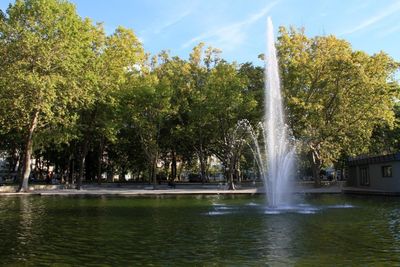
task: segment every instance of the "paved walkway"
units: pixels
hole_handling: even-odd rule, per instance
[[[242,188],[235,190],[229,190],[216,186],[184,186],[174,189],[163,187],[153,189],[152,185],[142,188],[118,186],[114,187],[90,186],[84,186],[82,190],[68,189],[43,189],[33,190],[27,193],[1,192],[0,196],[36,195],[45,196],[80,196],[84,195],[95,196],[102,196],[106,195],[115,196],[141,196],[164,195],[235,195],[246,194],[250,195],[259,194],[264,194],[264,188]],[[320,194],[333,193],[337,194],[342,192],[340,187],[337,185],[333,185],[317,188],[307,185],[297,185],[294,190],[294,193],[305,194]]]

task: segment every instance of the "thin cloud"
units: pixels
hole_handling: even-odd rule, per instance
[[[242,43],[246,38],[244,28],[248,27],[262,18],[280,1],[276,1],[272,2],[259,12],[253,14],[246,19],[242,21],[221,28],[215,29],[209,31],[192,38],[183,44],[180,48],[186,48],[198,42],[208,40],[213,40],[213,43],[218,45],[220,48],[224,48],[230,50],[236,46]]]
[[[377,23],[400,10],[400,2],[395,2],[395,3],[387,7],[379,13],[374,16],[369,18],[358,25],[340,34],[341,35],[346,35],[361,31],[368,27]]]
[[[385,37],[391,34],[396,33],[400,31],[400,25],[396,25],[393,27],[387,28],[387,29],[380,32],[379,36],[381,37]]]
[[[190,8],[182,13],[177,15],[174,19],[167,21],[162,25],[158,28],[153,31],[155,32],[153,33],[158,34],[167,29],[177,24],[183,20],[191,14],[193,10],[193,8]]]

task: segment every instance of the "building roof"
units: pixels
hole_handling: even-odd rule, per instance
[[[369,164],[382,163],[396,161],[400,161],[400,151],[396,153],[376,156],[361,156],[353,157],[348,159],[347,164],[350,166],[360,165]]]

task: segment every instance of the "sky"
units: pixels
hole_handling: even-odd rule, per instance
[[[257,56],[265,51],[266,43],[266,20],[269,15],[272,19],[276,30],[280,26],[304,28],[307,36],[326,35],[332,34],[351,43],[354,49],[361,50],[371,54],[381,51],[385,51],[396,60],[400,62],[400,0],[244,0],[70,0],[76,5],[78,13],[83,17],[89,17],[95,22],[103,22],[107,34],[111,34],[118,25],[133,29],[143,44],[146,51],[155,54],[163,50],[169,50],[172,55],[187,58],[194,46],[200,42],[221,49],[223,58],[229,61],[235,61],[239,63],[252,62],[257,65],[263,65]],[[15,1],[0,0],[0,9],[5,10],[9,4]]]

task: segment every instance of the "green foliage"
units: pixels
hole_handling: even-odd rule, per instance
[[[216,157],[223,163],[226,177],[232,180],[243,169],[254,169],[254,162],[244,144],[246,133],[237,129],[238,120],[247,119],[253,126],[263,119],[264,68],[247,63],[240,65],[223,61],[221,51],[201,43],[195,47],[187,60],[170,56],[166,50],[153,57],[147,54],[133,30],[118,27],[113,34],[106,36],[102,24],[94,24],[88,19],[79,18],[72,3],[62,0],[18,0],[4,12],[0,11],[0,149],[21,158],[23,154],[30,156],[30,151],[36,150],[36,157],[44,158],[69,174],[71,179],[79,171],[83,176],[85,157],[92,166],[85,167],[93,174],[96,165],[98,180],[103,171],[125,173],[129,171],[147,175],[155,182],[157,163],[161,158],[166,164],[166,174],[169,162],[176,167],[177,160],[195,170],[200,170],[202,179],[206,179],[210,155]],[[300,30],[281,28],[277,44],[284,97],[291,131],[299,144],[301,155],[308,155],[315,176],[321,167],[360,153],[392,152],[399,149],[399,108],[395,104],[398,98],[399,86],[394,76],[400,65],[383,52],[372,55],[353,50],[350,44],[333,36],[308,37]]]
[[[21,188],[26,191],[30,172],[30,159],[33,146],[41,142],[67,142],[71,137],[70,127],[75,123],[78,118],[77,109],[88,100],[88,95],[85,85],[88,77],[86,69],[94,51],[92,47],[93,41],[92,37],[93,27],[89,20],[82,20],[77,14],[74,6],[66,1],[50,0],[19,0],[8,8],[5,16],[0,21],[0,114],[0,127],[4,133],[15,132],[20,132],[25,139],[23,176]],[[52,136],[51,140],[46,139]]]
[[[320,166],[334,162],[342,155],[354,155],[358,153],[368,152],[369,141],[374,128],[385,123],[391,125],[394,119],[393,108],[395,98],[398,97],[398,86],[394,79],[394,74],[399,66],[390,57],[382,52],[371,56],[359,51],[353,51],[349,43],[332,36],[308,38],[303,32],[292,29],[288,31],[284,28],[280,28],[280,35],[278,41],[278,50],[286,104],[288,108],[289,122],[294,135],[311,155],[315,164]]]
[[[122,99],[123,114],[124,122],[126,126],[134,128],[139,138],[141,145],[150,167],[151,178],[155,182],[156,166],[160,151],[160,131],[167,119],[173,111],[170,104],[171,92],[170,83],[168,79],[162,77],[160,78],[154,73],[146,75],[143,75],[137,78],[130,80],[125,86]]]
[[[0,64],[1,78],[0,100],[1,128],[4,132],[13,129],[24,131],[28,128],[35,113],[38,112],[38,133],[47,126],[62,125],[69,125],[77,119],[77,115],[68,111],[78,106],[85,101],[86,92],[82,90],[77,78],[85,74],[85,67],[90,51],[90,34],[92,27],[89,21],[83,21],[77,14],[73,5],[64,1],[46,0],[30,1],[17,1],[7,9],[7,15],[0,23],[0,44],[1,48]]]
[[[378,125],[374,128],[372,133],[371,140],[369,148],[370,153],[377,155],[381,154],[385,154],[394,153],[398,152],[400,148],[400,107],[397,101],[394,108],[395,116],[395,120],[393,125],[386,123]]]

